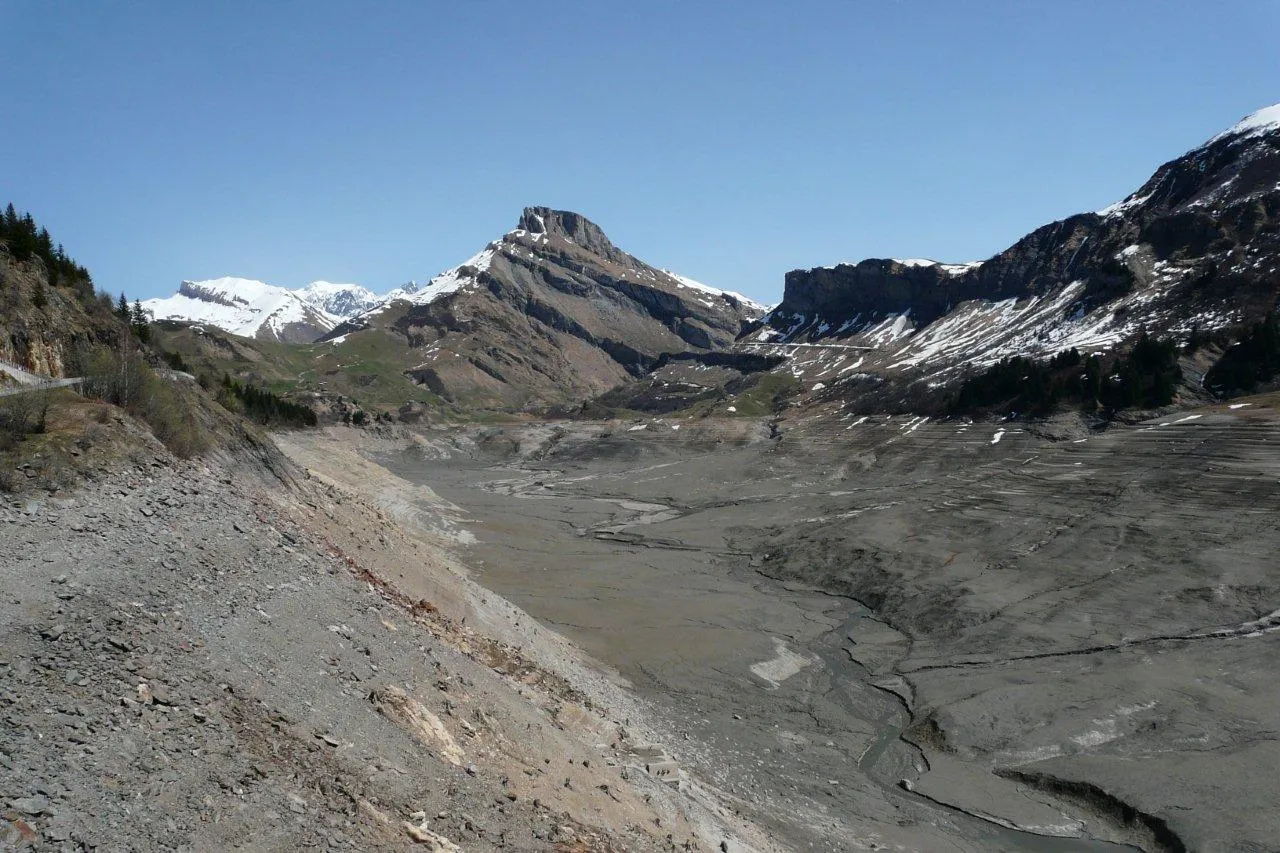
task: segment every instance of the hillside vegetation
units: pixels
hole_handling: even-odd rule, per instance
[[[80,378],[74,388],[24,390],[12,379],[8,393],[0,397],[0,491],[57,490],[166,450],[183,459],[212,452],[267,454],[272,453],[244,416],[272,425],[302,426],[314,422],[314,417],[266,391],[241,383],[214,397],[189,378],[168,368],[154,341],[151,326],[138,307],[95,288],[91,277],[30,214],[18,214],[11,204],[0,218],[0,359],[37,377]]]

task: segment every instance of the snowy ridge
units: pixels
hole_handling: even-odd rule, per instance
[[[394,301],[407,301],[413,304],[422,305],[429,304],[446,295],[457,292],[477,283],[479,275],[490,268],[497,247],[497,243],[492,243],[483,250],[470,258],[464,263],[445,271],[434,277],[424,285],[418,285],[415,281],[389,292],[379,304],[361,314],[362,319],[381,312]]]
[[[1150,196],[1138,196],[1136,194],[1130,196],[1123,200],[1112,204],[1100,210],[1096,211],[1097,215],[1105,217],[1119,214],[1131,208],[1139,206],[1143,204],[1149,200]]]
[[[1280,103],[1256,111],[1220,133],[1183,155],[1180,159],[1195,156],[1216,143],[1229,139],[1243,140],[1273,132],[1280,132]],[[1105,217],[1115,216],[1142,205],[1151,200],[1152,194],[1140,196],[1135,192],[1123,200],[1097,211],[1098,215]]]
[[[337,319],[305,302],[296,292],[255,280],[232,277],[223,277],[206,281],[184,281],[174,296],[143,301],[143,308],[155,319],[205,323],[235,334],[251,337],[264,333],[277,338],[287,336],[291,328],[315,329],[320,334],[336,326]]]
[[[893,258],[888,258],[887,261],[907,268],[937,268],[948,275],[957,276],[977,269],[984,265],[984,261],[974,261],[958,263],[947,263],[925,258],[909,258],[905,259]],[[842,266],[851,267],[868,261],[842,261],[836,264],[825,265],[820,268],[824,269],[835,269]]]
[[[665,269],[660,271],[675,280],[677,288],[688,288],[713,297],[720,298],[727,296],[754,310],[765,311],[767,307],[737,292],[718,289]]]
[[[1259,110],[1247,116],[1235,125],[1212,138],[1206,145],[1210,144],[1229,137],[1249,137],[1273,131],[1280,130],[1280,103]]]
[[[959,263],[943,263],[929,259],[896,259],[889,259],[903,266],[910,267],[936,267],[948,275],[954,276],[962,274],[983,266],[983,261],[978,261]]]

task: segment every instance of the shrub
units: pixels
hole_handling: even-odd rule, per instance
[[[43,390],[33,390],[7,395],[0,398],[0,450],[11,449],[30,434],[43,432],[49,403],[49,393]]]
[[[113,403],[148,424],[155,436],[172,452],[181,457],[194,456],[208,447],[208,438],[199,422],[193,401],[173,382],[157,375],[143,360],[140,352],[126,346],[119,349],[96,348],[79,354],[79,369],[84,379],[83,392],[87,396]]]

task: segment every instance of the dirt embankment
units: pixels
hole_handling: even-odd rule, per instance
[[[642,710],[570,648],[505,602],[465,581],[433,542],[407,535],[392,517],[338,483],[297,472],[288,485],[255,469],[181,463],[159,452],[154,459],[62,496],[0,504],[0,692],[0,845],[46,849],[376,849],[657,850],[768,847],[745,825],[734,826],[645,771],[633,747],[643,742]]]

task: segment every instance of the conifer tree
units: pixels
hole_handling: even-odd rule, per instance
[[[135,300],[131,312],[130,320],[133,331],[142,343],[147,343],[150,341],[150,318],[141,304],[140,300]]]

